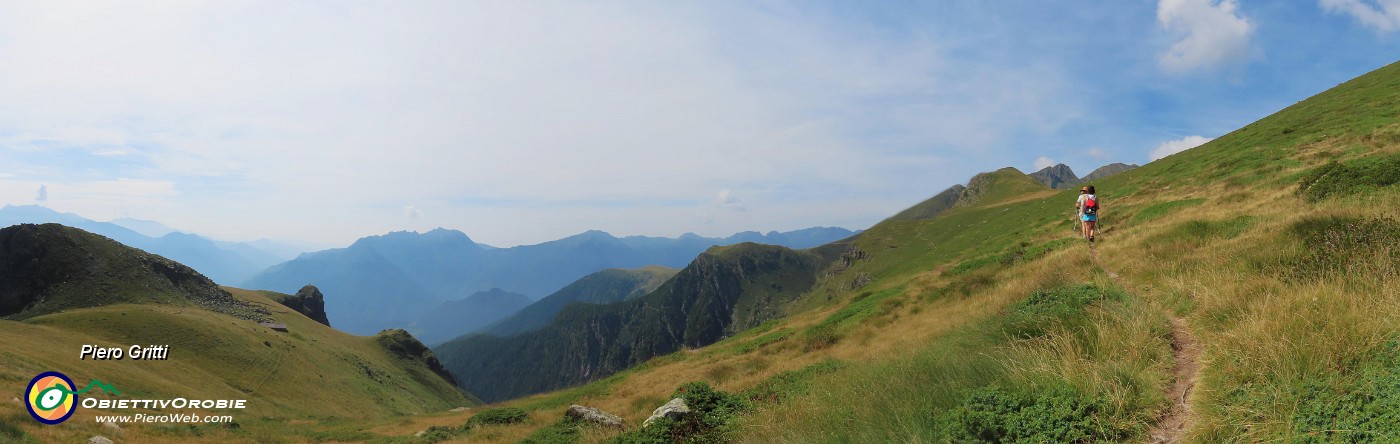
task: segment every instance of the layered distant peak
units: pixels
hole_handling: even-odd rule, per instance
[[[1139,165],[1133,164],[1113,163],[1099,168],[1083,178],[1080,183],[1086,183],[1095,180],[1106,178],[1110,176],[1137,168]]]
[[[410,329],[416,337],[428,343],[439,343],[486,326],[514,314],[532,303],[532,299],[524,295],[503,290],[499,288],[493,288],[488,291],[477,292],[463,299],[447,301],[438,305],[416,320],[411,323]]]
[[[1040,170],[1028,175],[1048,187],[1055,189],[1062,189],[1069,188],[1081,182],[1081,179],[1066,165],[1061,163]]]
[[[597,230],[589,230],[584,232],[558,240],[557,242],[575,242],[598,241],[606,241],[617,240],[618,238],[605,231]]]
[[[174,305],[191,305],[247,319],[263,319],[265,314],[249,304],[237,300],[209,279],[188,267],[160,256],[123,245],[108,238],[78,229],[57,224],[23,224],[0,229],[0,316],[26,318],[71,309],[125,303],[158,303]]]
[[[416,244],[422,245],[427,244],[449,244],[466,245],[481,248],[462,231],[441,228],[437,228],[427,232],[421,233],[413,231],[395,231],[383,235],[369,236],[357,240],[352,246],[370,246],[388,244],[405,244],[409,245]]]
[[[159,222],[154,221],[130,218],[118,218],[110,221],[110,223],[129,229],[148,237],[159,238],[178,231]]]

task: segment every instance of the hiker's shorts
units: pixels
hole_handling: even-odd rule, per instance
[[[1097,218],[1096,215],[1090,215],[1086,214],[1081,216],[1083,222],[1084,221],[1096,221]]]

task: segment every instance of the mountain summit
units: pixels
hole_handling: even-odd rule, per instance
[[[1080,183],[1081,179],[1065,164],[1062,163],[1044,168],[1034,173],[1028,175],[1046,186],[1055,189],[1065,189]]]
[[[1055,189],[1068,189],[1083,184],[1102,179],[1137,168],[1137,164],[1113,163],[1099,168],[1083,178],[1077,177],[1070,167],[1064,164],[1057,164],[1028,175],[1046,186]]]

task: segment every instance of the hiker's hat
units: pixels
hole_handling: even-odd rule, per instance
[[[1085,187],[1081,187],[1081,192],[1088,192],[1088,188],[1086,185]]]

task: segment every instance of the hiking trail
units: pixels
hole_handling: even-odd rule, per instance
[[[1199,377],[1201,347],[1196,337],[1192,334],[1185,318],[1166,313],[1172,328],[1171,343],[1173,356],[1172,381],[1168,387],[1166,394],[1172,406],[1157,420],[1157,424],[1149,433],[1147,442],[1151,444],[1168,444],[1181,442],[1183,433],[1188,429],[1193,417],[1189,396]],[[1122,284],[1120,277],[1116,272],[1103,268],[1093,243],[1090,243],[1090,250],[1093,261],[1105,270],[1106,274],[1117,283]]]

